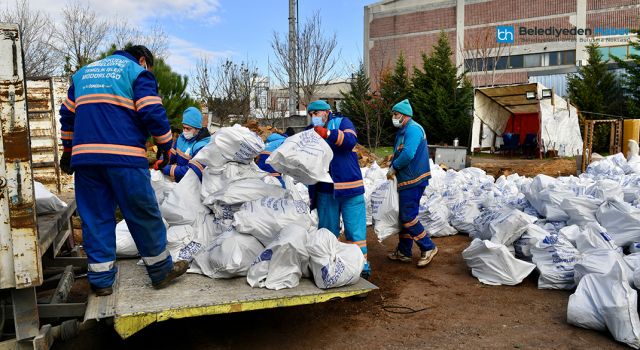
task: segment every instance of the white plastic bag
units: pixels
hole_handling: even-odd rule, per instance
[[[236,123],[233,127],[223,127],[215,133],[215,137],[210,141],[216,145],[215,151],[219,152],[220,156],[227,160],[247,164],[251,162],[265,147],[264,143],[261,138],[249,129]]]
[[[575,197],[571,198],[565,198],[562,203],[563,210],[569,215],[568,225],[577,225],[582,226],[590,222],[596,222],[596,218],[595,214],[600,205],[602,204],[602,200],[597,198],[583,197]]]
[[[574,265],[580,260],[581,256],[579,252],[567,239],[560,235],[551,234],[536,243],[531,247],[532,261],[536,266],[540,273],[538,281],[538,289],[571,289],[575,287],[574,274]]]
[[[323,228],[309,233],[307,248],[310,258],[310,267],[316,286],[322,289],[334,288],[354,284],[358,282],[365,263],[365,259],[358,245],[339,242],[337,239],[329,230]]]
[[[38,215],[57,212],[67,207],[67,204],[61,200],[55,195],[48,190],[41,182],[34,181],[34,186],[36,206],[36,212]]]
[[[333,183],[329,171],[329,167],[333,157],[333,152],[327,142],[313,130],[308,130],[296,134],[287,138],[269,157],[266,162],[279,172],[290,176],[306,185],[312,185],[318,182]]]
[[[181,250],[187,246],[195,237],[195,229],[190,225],[177,225],[175,226],[170,226],[167,230],[167,248],[172,256],[173,260],[183,260],[179,258]]]
[[[604,202],[596,212],[596,217],[598,221],[608,232],[618,246],[626,246],[636,241],[640,241],[640,209],[635,208],[627,203],[620,200],[609,200]]]
[[[534,269],[535,265],[515,258],[504,245],[478,239],[474,239],[469,246],[461,253],[464,259],[470,269],[473,276],[477,278],[481,283],[492,285],[515,285],[521,283]]]
[[[283,228],[291,224],[296,224],[301,226],[306,229],[309,229],[311,225],[311,217],[309,212],[309,208],[305,202],[279,198],[266,197],[261,199],[245,203],[238,212],[234,214],[234,223],[235,227],[238,232],[252,235],[258,239],[263,245],[269,245]]]
[[[210,205],[217,201],[223,204],[230,205],[234,205],[252,201],[265,197],[283,198],[287,195],[287,191],[278,183],[278,186],[265,183],[262,179],[255,178],[246,178],[231,182],[224,188],[212,194],[203,201],[204,205]]]
[[[195,255],[192,265],[196,271],[212,278],[230,278],[238,276],[246,276],[248,270],[255,258],[261,253],[264,248],[257,239],[252,236],[238,233],[234,231],[228,231],[217,237],[211,244],[207,246]]]
[[[451,214],[442,197],[438,195],[434,195],[430,197],[423,196],[420,201],[418,218],[421,223],[430,236],[431,237],[443,237],[457,234],[457,230],[449,224],[449,219]]]
[[[166,197],[172,190],[175,187],[176,183],[169,178],[164,175],[161,170],[150,170],[151,184],[157,199],[158,204],[161,205]]]
[[[582,278],[574,294],[570,295],[567,310],[567,319],[568,323],[584,328],[602,331],[608,330],[616,340],[625,343],[634,348],[640,348],[640,321],[637,309],[637,292],[633,290],[627,281],[624,270],[617,262],[607,274],[591,273]]]
[[[186,174],[167,196],[160,207],[161,215],[168,221],[170,225],[192,225],[199,214],[206,214],[210,210],[201,203],[200,194],[201,184],[199,179],[193,170],[189,170]]]
[[[489,230],[491,234],[491,241],[498,244],[511,245],[526,231],[528,226],[536,221],[537,218],[516,209],[510,209],[506,208],[500,215],[489,223]]]
[[[293,288],[297,286],[301,277],[307,273],[309,268],[309,255],[306,248],[307,240],[307,230],[303,227],[295,224],[291,224],[281,230],[279,234],[273,242],[266,247],[262,252],[254,261],[248,271],[247,278],[248,284],[253,287],[261,287],[269,289],[278,290],[286,288]]]
[[[208,166],[203,172],[201,192],[201,198],[204,200],[214,193],[226,189],[231,182],[243,179],[254,178],[259,179],[267,176],[266,172],[260,171],[254,163],[245,164],[234,162],[229,162],[219,167]]]
[[[594,249],[583,254],[579,262],[576,263],[574,267],[575,272],[574,279],[577,285],[583,277],[591,273],[605,274],[611,270],[615,264],[619,264],[625,271],[629,283],[633,283],[633,270],[619,252],[609,249]]]
[[[116,225],[115,233],[116,237],[116,256],[121,257],[137,257],[139,254],[137,247],[134,241],[126,223],[124,219]]]
[[[396,234],[401,231],[401,228],[399,218],[399,198],[397,188],[397,178],[385,182],[378,187],[371,195],[372,217],[374,225],[374,229],[378,237],[379,241],[383,241],[390,236]]]

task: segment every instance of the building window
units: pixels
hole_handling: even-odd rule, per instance
[[[575,65],[576,59],[576,54],[574,50],[570,50],[568,51],[562,51],[561,54],[561,64],[564,65]]]
[[[561,53],[559,52],[550,52],[548,58],[548,65],[551,66],[556,66],[561,64]]]
[[[524,67],[527,68],[536,67],[540,67],[542,64],[542,54],[529,54],[524,56]]]
[[[523,55],[514,55],[509,57],[509,67],[510,69],[514,69],[523,68]]]

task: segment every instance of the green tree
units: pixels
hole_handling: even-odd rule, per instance
[[[621,116],[625,114],[624,97],[620,83],[614,74],[608,70],[607,62],[603,61],[603,56],[599,49],[599,44],[591,44],[586,47],[589,56],[588,61],[588,65],[580,67],[576,74],[571,74],[568,79],[568,91],[570,100],[580,111],[589,113],[581,113],[583,119],[601,119],[605,118],[601,114],[619,115]],[[609,151],[610,125],[606,124],[598,124],[594,131],[594,151]]]
[[[437,43],[430,55],[422,54],[422,69],[415,68],[413,78],[413,95],[414,115],[417,110],[417,121],[424,125],[429,142],[434,143],[444,142],[451,143],[455,137],[460,140],[460,144],[466,144],[470,130],[471,122],[467,112],[472,108],[473,94],[473,87],[464,74],[458,75],[457,70],[451,59],[453,53],[445,33],[441,32]]]
[[[616,57],[612,57],[620,66],[626,70],[626,74],[624,76],[622,81],[625,94],[627,98],[628,115],[632,118],[640,118],[640,53],[640,42],[629,41],[629,45],[634,49],[636,53],[630,53],[628,61],[623,58]],[[638,34],[639,30],[634,32]]]
[[[366,75],[363,63],[361,61],[358,71],[353,73],[351,82],[349,83],[350,87],[349,92],[340,91],[343,99],[340,105],[340,112],[345,115],[350,117],[359,133],[365,137],[359,137],[359,142],[369,147],[374,143],[372,140],[372,129],[371,120],[367,117],[371,114],[367,102],[371,99],[370,92],[370,80]]]
[[[188,78],[186,75],[181,75],[173,71],[169,65],[162,59],[156,57],[154,61],[153,72],[158,84],[158,92],[164,107],[171,126],[172,132],[182,132],[182,112],[187,108],[192,106],[200,108],[196,100],[187,92]],[[108,50],[100,54],[98,59],[104,58],[112,54],[119,49],[113,43]],[[128,43],[123,49],[125,49],[133,45],[132,43]]]
[[[391,109],[393,105],[403,100],[411,97],[413,88],[411,80],[408,73],[403,53],[401,52],[396,61],[393,71],[383,73],[380,80],[379,97],[372,104],[380,114],[381,122],[380,121],[381,137],[381,144],[386,145],[393,145],[395,138],[396,130],[391,121]]]

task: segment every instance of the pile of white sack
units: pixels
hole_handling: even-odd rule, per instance
[[[514,174],[496,179],[477,168],[444,171],[431,162],[432,178],[421,199],[419,219],[432,237],[449,235],[458,232],[467,233],[474,240],[462,254],[472,274],[483,283],[491,285],[515,285],[521,283],[534,269],[538,271],[538,288],[575,290],[569,301],[567,316],[569,323],[586,328],[610,331],[617,340],[636,348],[640,347],[640,325],[637,308],[637,290],[640,286],[640,157],[636,152],[626,158],[621,154],[612,155],[591,164],[585,173],[577,177],[573,176],[555,178],[544,175],[528,178]],[[398,201],[388,189],[395,185],[384,177],[386,170],[375,165],[362,170],[366,189],[368,217],[372,217],[375,230],[380,241],[400,231],[398,223],[393,217],[397,211],[389,202]]]
[[[264,143],[256,134],[244,127],[237,125],[221,129],[213,135],[210,142],[194,158],[206,167],[201,182],[193,171],[189,171],[177,185],[157,171],[152,171],[151,183],[167,226],[167,246],[174,260],[187,260],[192,263],[188,272],[201,274],[214,278],[231,278],[244,275],[251,286],[277,290],[296,287],[302,277],[311,277],[319,288],[332,288],[357,283],[364,266],[364,257],[357,245],[342,243],[327,230],[317,230],[316,214],[309,211],[309,195],[305,185],[327,180],[329,164],[333,156],[329,145],[312,130],[289,137],[269,159],[269,163],[284,174],[286,189],[282,187],[279,181],[257,167],[253,160],[264,148]],[[123,220],[116,228],[117,256],[134,257],[139,254],[126,224]]]

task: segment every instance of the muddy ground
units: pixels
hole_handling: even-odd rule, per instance
[[[517,173],[523,176],[534,177],[539,174],[543,174],[556,177],[561,176],[576,175],[576,160],[571,158],[545,159],[524,159],[500,157],[491,157],[483,156],[481,157],[471,157],[471,166],[483,169],[489,174],[497,177],[503,174]]]
[[[68,342],[56,342],[53,349],[176,349],[246,349],[255,348],[278,349],[375,349],[379,348],[394,349],[581,349],[626,348],[613,340],[609,334],[574,327],[566,323],[566,308],[570,291],[538,290],[535,273],[518,286],[489,286],[481,284],[468,271],[460,253],[469,245],[469,238],[462,235],[436,239],[440,252],[426,269],[417,269],[414,265],[388,261],[385,254],[394,247],[393,237],[383,245],[378,243],[369,231],[369,255],[374,271],[371,281],[380,288],[363,300],[350,299],[332,301],[322,304],[167,321],[151,325],[125,341],[121,340],[114,330],[103,323]],[[388,306],[403,306],[422,311],[408,314],[399,314],[386,311]]]

